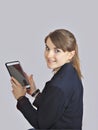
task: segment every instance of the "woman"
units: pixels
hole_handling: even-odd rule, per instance
[[[46,84],[41,94],[39,90],[40,89],[37,89],[32,76],[27,76],[28,79],[31,87],[30,90],[26,90],[26,88],[23,88],[17,80],[12,77],[11,80],[14,95],[17,100],[17,107],[32,126],[36,129],[50,129],[75,130],[81,130],[82,128],[83,105],[83,87],[81,79],[82,77],[79,60],[78,52],[78,48],[75,37],[74,36],[70,31],[63,29],[59,29],[50,33],[45,39],[45,57],[48,68],[52,69],[54,74],[50,81],[49,80]],[[26,96],[26,92],[35,98],[35,99],[33,103],[33,107],[29,100]]]

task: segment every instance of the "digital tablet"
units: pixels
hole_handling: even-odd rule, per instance
[[[5,63],[7,69],[11,77],[13,77],[23,86],[27,86],[25,87],[29,89],[30,87],[28,80],[25,75],[22,67],[19,61],[13,61]]]

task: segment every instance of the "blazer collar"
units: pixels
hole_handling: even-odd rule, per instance
[[[58,78],[56,77],[61,77],[65,74],[67,70],[70,70],[70,68],[73,68],[71,61],[70,63],[66,63],[62,66],[61,67],[54,75],[52,78],[53,79]]]

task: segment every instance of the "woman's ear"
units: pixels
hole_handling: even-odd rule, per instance
[[[70,52],[69,53],[69,60],[70,60],[74,57],[75,53],[75,50],[74,50]]]

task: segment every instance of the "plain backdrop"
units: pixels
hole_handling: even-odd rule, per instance
[[[0,130],[26,130],[32,127],[23,116],[16,108],[16,101],[12,94],[12,90],[10,82],[10,77],[5,66],[5,62],[16,60],[20,61],[24,69],[28,74],[34,74],[34,79],[38,88],[43,89],[45,82],[51,78],[52,74],[51,70],[47,69],[47,67],[44,58],[44,39],[47,34],[52,31],[59,28],[64,28],[69,30],[74,33],[78,43],[80,59],[81,63],[81,67],[84,78],[83,77],[84,93],[84,105],[83,126],[83,130],[98,130],[98,73],[98,58],[97,60],[98,54],[98,14],[98,4],[97,0],[0,0]],[[33,98],[29,97],[32,103]]]

